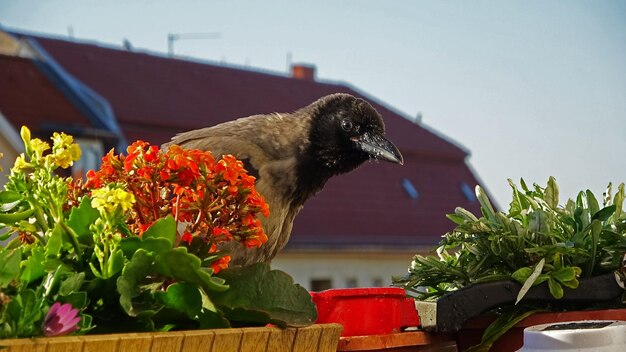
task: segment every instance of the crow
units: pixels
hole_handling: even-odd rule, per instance
[[[306,201],[320,191],[330,177],[352,171],[368,160],[375,159],[403,164],[403,158],[396,146],[384,137],[385,128],[381,115],[366,101],[348,94],[337,93],[323,97],[309,105],[291,113],[277,113],[249,116],[209,127],[186,132],[176,135],[164,147],[175,144],[192,149],[209,150],[217,157],[227,154],[232,154],[244,163],[245,170],[256,178],[255,186],[269,205],[270,213],[268,218],[261,217],[262,226],[269,240],[262,247],[248,249],[237,243],[231,249],[231,265],[246,265],[258,262],[269,262],[288,243],[294,219]]]

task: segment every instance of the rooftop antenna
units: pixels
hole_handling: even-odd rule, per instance
[[[218,32],[207,32],[203,33],[168,33],[167,39],[168,43],[168,55],[172,58],[174,55],[174,42],[178,40],[199,39],[216,39],[221,37],[221,34]]]
[[[68,38],[71,40],[75,39],[74,38],[74,30],[72,25],[69,25],[67,28],[68,34]]]

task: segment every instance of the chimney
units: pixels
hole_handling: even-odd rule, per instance
[[[292,64],[291,69],[292,78],[304,80],[309,81],[315,81],[315,73],[316,69],[315,65],[309,64]]]

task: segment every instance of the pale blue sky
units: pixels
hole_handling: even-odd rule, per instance
[[[178,54],[281,72],[286,72],[288,52],[294,61],[316,64],[319,79],[346,82],[410,116],[422,112],[424,124],[453,140],[471,151],[469,162],[502,207],[506,207],[510,199],[509,178],[544,184],[551,174],[557,178],[563,196],[574,196],[576,191],[589,188],[600,195],[609,181],[626,182],[626,1],[236,1],[140,1],[0,0],[0,25],[12,29],[66,36],[70,25],[77,39],[120,45],[125,37],[135,48],[161,52],[167,51],[167,33],[220,32],[218,39],[177,41],[175,49]]]

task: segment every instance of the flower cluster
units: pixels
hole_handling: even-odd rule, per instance
[[[248,247],[258,247],[267,241],[267,237],[256,214],[270,215],[268,206],[254,187],[255,178],[247,174],[241,162],[231,155],[226,155],[217,161],[209,151],[189,150],[173,145],[165,151],[155,146],[139,140],[127,148],[127,154],[116,155],[111,151],[103,159],[100,170],[88,172],[84,189],[91,192],[94,208],[106,208],[111,213],[114,207],[129,211],[126,223],[130,231],[140,235],[156,221],[170,214],[176,219],[180,232],[178,240],[189,245],[195,236],[209,244],[209,252],[217,253],[220,243],[235,240]],[[226,267],[231,257],[227,255],[218,255],[212,265],[215,273]],[[113,187],[109,185],[122,185],[122,187]]]

